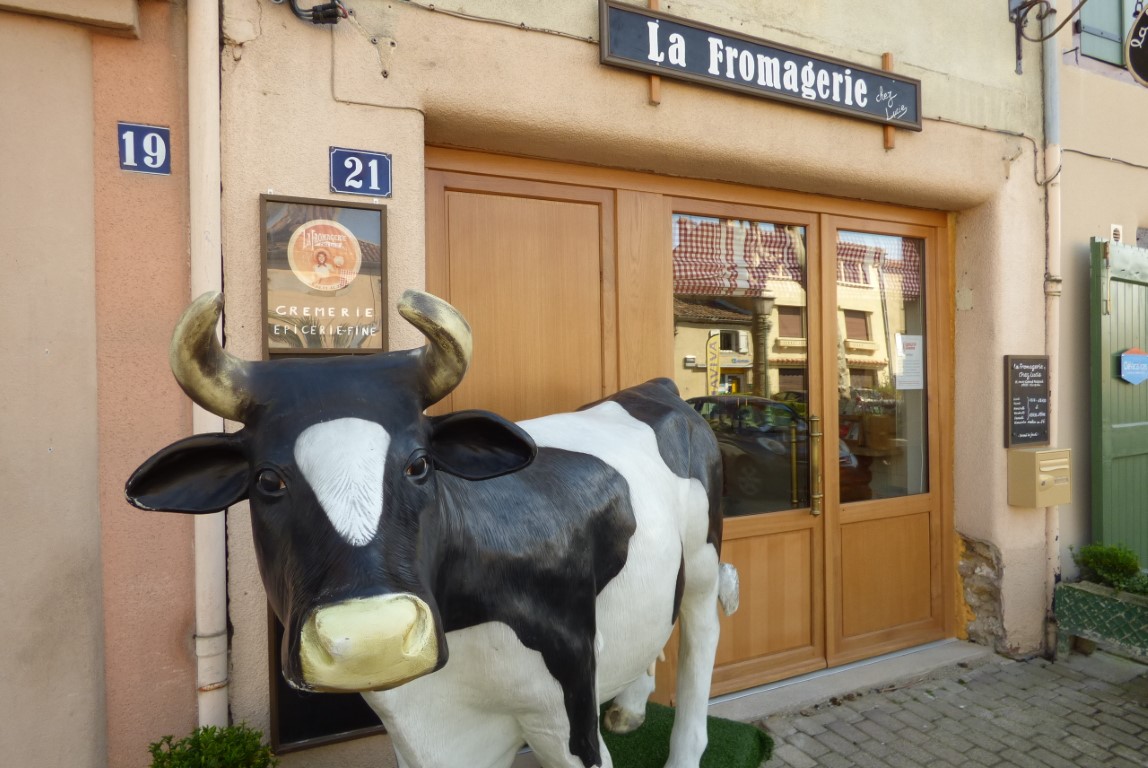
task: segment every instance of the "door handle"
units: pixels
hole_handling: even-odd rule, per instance
[[[795,420],[789,426],[789,447],[791,482],[791,507],[796,508],[800,505],[799,486],[798,460],[797,449],[797,424]]]
[[[819,517],[822,513],[823,494],[821,458],[821,418],[814,415],[809,415],[809,461],[811,473],[811,514]]]

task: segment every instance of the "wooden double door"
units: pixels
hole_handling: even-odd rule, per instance
[[[712,693],[725,693],[943,638],[953,633],[953,566],[951,508],[951,330],[947,216],[934,212],[445,149],[427,148],[427,288],[460,308],[475,330],[474,362],[463,383],[436,411],[484,407],[518,420],[574,408],[655,376],[670,376],[717,433],[725,470],[723,560],[737,566],[741,577],[741,609],[723,622]],[[672,663],[659,672],[659,694],[665,700],[672,684]]]

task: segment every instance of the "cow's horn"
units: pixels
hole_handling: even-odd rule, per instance
[[[179,384],[192,400],[213,414],[236,421],[242,421],[248,406],[252,363],[237,358],[223,350],[215,334],[215,327],[223,308],[223,294],[212,292],[201,295],[185,310],[174,331],[169,351],[169,358],[172,371]]]
[[[468,323],[456,309],[446,302],[430,294],[407,289],[398,304],[399,313],[426,336],[428,341],[422,352],[423,383],[425,387],[424,404],[428,406],[439,401],[457,387],[468,367],[472,351],[472,334]]]

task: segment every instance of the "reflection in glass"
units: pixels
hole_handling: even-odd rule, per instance
[[[917,239],[843,231],[837,237],[837,379],[840,437],[857,460],[858,471],[870,475],[871,498],[888,498],[928,492],[925,356],[925,318],[923,296],[924,241]],[[842,476],[841,501],[851,501],[850,492]]]
[[[676,214],[673,218],[673,256],[675,339],[675,380],[683,396],[713,427],[723,455],[725,515],[743,515],[809,506],[806,311],[806,237],[805,228],[744,220]]]

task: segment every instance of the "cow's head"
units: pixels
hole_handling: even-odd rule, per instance
[[[126,483],[129,503],[146,510],[210,514],[248,498],[258,563],[270,603],[286,629],[282,651],[284,675],[295,688],[329,691],[379,690],[393,687],[443,666],[448,652],[432,588],[440,551],[436,472],[442,472],[478,481],[521,469],[533,460],[536,446],[519,427],[491,413],[471,411],[430,418],[423,411],[457,387],[468,365],[472,346],[469,326],[452,306],[428,294],[406,291],[398,311],[427,337],[428,345],[417,350],[320,359],[241,360],[222,350],[214,331],[224,303],[220,294],[203,295],[184,312],[173,336],[169,357],[175,378],[193,401],[215,414],[245,424],[239,432],[197,435],[170,445],[146,461]]]

